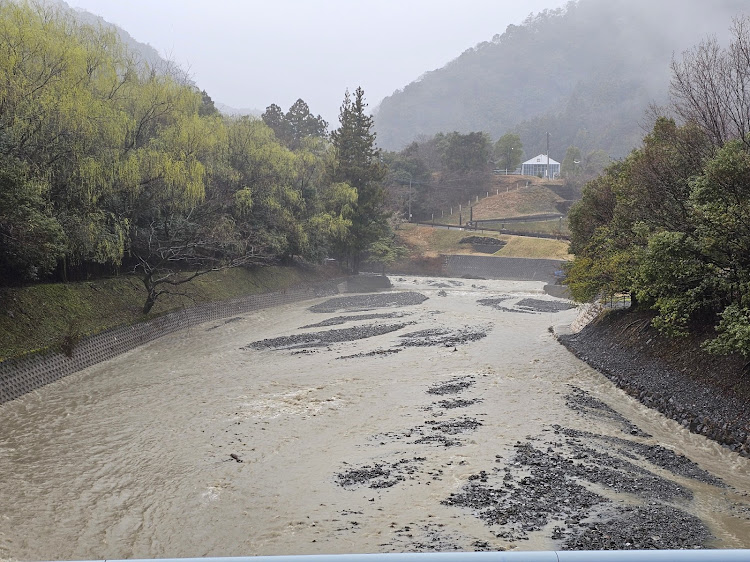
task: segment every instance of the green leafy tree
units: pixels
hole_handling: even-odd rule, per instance
[[[308,137],[322,138],[326,138],[328,124],[320,115],[315,116],[311,113],[307,104],[302,99],[298,99],[290,108],[284,117],[286,123],[287,137],[287,146],[292,150],[298,150],[302,145],[304,139]]]
[[[474,132],[464,134],[453,132],[445,136],[446,145],[443,157],[443,164],[447,170],[453,172],[487,171],[492,153],[492,147],[488,133]]]
[[[750,184],[750,151],[739,141],[729,141],[711,157],[706,157],[709,138],[691,124],[677,128],[672,121],[661,119],[645,139],[643,148],[634,152],[623,162],[610,165],[605,174],[584,186],[582,199],[570,211],[571,249],[577,257],[568,267],[568,283],[575,298],[583,300],[619,292],[630,292],[635,302],[657,311],[652,325],[674,337],[716,326],[718,336],[708,340],[706,347],[713,352],[750,354],[745,344],[750,318]],[[693,150],[692,159],[683,152]]]
[[[494,146],[494,151],[495,167],[504,170],[513,171],[520,167],[522,161],[523,151],[523,146],[519,135],[514,133],[507,133],[498,139]]]
[[[705,163],[712,157],[713,149],[707,136],[692,122],[679,127],[672,119],[661,117],[656,119],[653,129],[643,140],[643,147],[632,154],[631,180],[634,203],[642,220],[654,230],[663,229],[674,231],[690,232],[693,228],[690,198],[692,179],[701,174]]]
[[[0,4],[0,65],[2,110],[0,114],[0,145],[4,154],[26,164],[31,175],[46,178],[50,213],[65,232],[66,242],[65,261],[118,264],[124,252],[127,226],[119,217],[103,207],[103,199],[111,195],[112,182],[86,182],[83,178],[109,156],[121,151],[129,117],[123,103],[132,90],[135,67],[113,32],[79,25],[54,8],[7,2]]]
[[[330,255],[334,255],[347,246],[357,201],[357,191],[346,183],[334,183],[321,186],[317,193],[315,209],[306,222],[305,229],[311,241],[311,247],[313,251],[309,255],[312,259],[319,260]]]
[[[0,280],[10,283],[38,280],[53,271],[66,249],[64,231],[52,214],[49,199],[49,184],[42,179],[31,178],[20,164],[0,158]]]
[[[696,322],[712,322],[717,304],[718,288],[716,270],[702,258],[699,243],[696,239],[681,232],[667,231],[659,231],[650,236],[635,278],[634,288],[639,301],[648,305],[658,313],[652,324],[663,332],[673,336],[686,335],[691,329],[696,327]]]
[[[261,260],[271,259],[276,256],[290,256],[301,251],[306,245],[306,235],[300,221],[304,208],[304,199],[300,190],[295,188],[295,154],[278,143],[272,131],[262,122],[245,117],[230,124],[228,134],[228,154],[229,164],[235,175],[230,194],[233,199],[232,213],[252,255]]]
[[[720,319],[717,328],[719,336],[707,346],[716,353],[737,352],[750,357],[750,349],[747,345],[747,335],[750,331],[750,150],[740,138],[725,144],[712,159],[707,162],[703,173],[692,182],[691,201],[696,228],[693,235],[699,249],[703,268],[710,273],[711,290],[701,294],[702,299],[695,299],[704,309],[708,308],[717,313]]]
[[[262,114],[261,118],[264,123],[273,130],[277,138],[282,142],[287,142],[289,136],[288,125],[283,110],[277,104],[270,104]]]
[[[209,94],[204,90],[200,92],[202,99],[200,108],[199,109],[199,116],[206,116],[217,115],[219,112]]]
[[[585,301],[599,295],[609,296],[621,292],[631,292],[633,288],[633,271],[637,267],[638,243],[643,243],[642,228],[628,215],[622,212],[629,207],[623,204],[625,189],[629,176],[630,162],[612,164],[603,175],[590,182],[584,187],[581,200],[570,209],[568,217],[571,234],[571,251],[577,258],[566,266],[568,274],[566,281],[574,298]]]
[[[326,138],[326,124],[299,99],[285,115],[276,105],[268,108],[264,120],[224,118],[217,112],[209,95],[186,83],[174,69],[160,70],[136,61],[113,32],[81,24],[51,6],[0,1],[0,283],[32,282],[54,274],[64,279],[125,270],[138,274],[146,291],[143,313],[151,312],[162,294],[189,292],[187,283],[206,272],[242,264],[263,264],[300,257],[316,260],[336,249],[356,267],[361,253],[388,233],[380,184],[383,174],[361,89],[342,106],[342,123],[333,145]]]
[[[212,271],[247,263],[247,245],[229,209],[220,204],[218,174],[216,158],[227,147],[223,121],[219,116],[199,117],[197,110],[191,115],[183,115],[156,139],[170,150],[168,154],[161,153],[160,157],[165,169],[160,171],[154,162],[149,163],[151,173],[146,176],[147,182],[136,187],[127,209],[131,215],[128,248],[128,256],[134,273],[139,276],[146,291],[143,313],[147,314],[163,294],[185,294],[185,285],[197,277]],[[182,155],[182,161],[175,165],[169,156]],[[232,190],[232,186],[224,184],[220,188]]]
[[[285,114],[277,104],[270,105],[261,116],[263,122],[273,130],[278,140],[288,148],[294,151],[301,149],[306,138],[326,138],[328,124],[320,115],[316,116],[311,113],[308,104],[299,98],[289,109]]]
[[[750,58],[750,27],[746,18],[735,21],[735,38],[726,52],[712,39],[686,54],[682,62],[673,64],[674,110],[687,121],[682,126],[665,117],[657,118],[652,131],[644,138],[643,145],[623,162],[610,165],[603,176],[585,185],[582,199],[570,212],[571,249],[577,256],[569,268],[568,283],[577,299],[629,290],[638,304],[656,311],[652,324],[663,332],[675,337],[698,332],[709,336],[704,346],[714,353],[738,353],[750,358],[750,167],[749,121],[746,117],[747,62]]]
[[[0,114],[0,135],[3,153],[25,164],[33,176],[44,177],[49,186],[47,198],[50,214],[63,229],[66,247],[62,259],[64,273],[72,266],[85,269],[88,263],[118,268],[129,249],[131,229],[146,209],[164,205],[185,210],[202,199],[204,192],[204,165],[190,147],[198,130],[201,94],[170,76],[135,63],[114,32],[79,24],[54,8],[2,2],[0,8],[0,75],[5,77],[0,88],[3,110]]]
[[[374,262],[381,264],[383,273],[386,267],[407,256],[408,252],[407,248],[399,244],[396,237],[392,232],[371,243],[367,251],[368,259]]]

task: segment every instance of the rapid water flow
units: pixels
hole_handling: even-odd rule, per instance
[[[638,404],[556,342],[548,327],[572,322],[577,311],[536,312],[518,305],[522,298],[549,300],[536,282],[441,280],[404,277],[394,281],[394,291],[416,291],[430,298],[420,304],[397,308],[316,313],[307,309],[325,298],[256,312],[174,333],[0,406],[0,559],[80,559],[340,553],[491,548],[558,549],[548,530],[528,532],[525,539],[504,536],[469,508],[441,503],[468,483],[470,476],[501,469],[512,459],[517,442],[555,440],[555,426],[662,445],[727,483],[723,488],[651,467],[652,471],[690,490],[692,496],[668,501],[705,522],[721,548],[750,548],[750,462]],[[397,330],[367,338],[302,349],[258,349],[246,346],[261,339],[361,325],[407,324]],[[425,330],[486,333],[482,340],[405,347],[402,335]],[[573,388],[611,408],[617,415],[571,408],[568,398]],[[338,315],[397,315],[316,328],[301,328]],[[651,437],[631,437],[618,414]],[[594,489],[624,503],[640,501],[631,495]],[[503,296],[500,308],[478,304],[478,299]],[[445,420],[459,420],[463,427],[440,426]],[[460,392],[439,394],[457,382]],[[345,480],[356,473],[363,477],[358,483]]]

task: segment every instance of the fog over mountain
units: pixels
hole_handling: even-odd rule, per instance
[[[521,2],[490,0],[386,0],[370,1],[330,0],[160,0],[67,0],[69,4],[95,13],[127,30],[137,40],[150,44],[163,56],[174,60],[187,70],[200,89],[208,92],[213,100],[235,108],[254,108],[262,111],[273,103],[286,110],[301,97],[315,114],[320,114],[330,123],[336,123],[345,90],[364,89],[369,107],[373,108],[383,98],[427,71],[441,67],[466,49],[504,29],[509,24],[519,24],[531,13],[564,5],[567,0],[525,0]]]
[[[432,71],[385,98],[376,110],[376,127],[380,146],[397,151],[416,138],[451,131],[488,131],[494,139],[510,131],[520,133],[526,156],[546,151],[547,131],[550,135],[550,155],[562,159],[568,146],[575,145],[585,151],[603,149],[616,159],[624,156],[639,143],[648,124],[645,113],[650,105],[667,103],[671,59],[712,33],[723,41],[734,17],[749,9],[744,0],[720,0],[709,2],[698,0],[581,0],[528,18],[520,26],[509,25],[505,31],[467,51],[438,70]]]
[[[165,71],[198,88],[199,87],[187,71],[174,61],[162,56],[156,48],[149,44],[137,41],[128,31],[100,16],[83,9],[70,7],[64,0],[48,0],[49,4],[69,13],[77,20],[87,24],[113,29],[128,48],[140,61],[159,71]],[[254,108],[236,108],[216,101],[215,106],[223,115],[232,116],[251,115],[257,117],[262,113],[262,109]]]
[[[733,17],[748,10],[746,0],[580,0],[527,17],[520,25],[512,25],[433,71],[427,63],[422,76],[378,102],[377,92],[384,92],[382,71],[365,59],[357,67],[375,114],[379,146],[398,151],[413,140],[440,132],[487,131],[495,139],[508,132],[520,133],[527,157],[545,151],[549,131],[551,157],[561,160],[568,146],[575,145],[585,152],[601,148],[614,158],[621,158],[638,145],[648,124],[645,113],[650,104],[666,104],[672,56],[694,45],[710,33],[725,39]],[[160,27],[161,35],[150,36],[151,27],[137,28],[152,18],[163,18],[168,1],[152,12],[139,13],[139,19],[127,22],[127,30],[89,12],[68,7],[62,0],[49,1],[72,11],[80,20],[114,27],[124,42],[144,61],[158,69],[168,68],[209,93],[222,113],[259,115],[269,103],[279,103],[284,109],[299,96],[309,102],[312,111],[326,114],[331,125],[336,123],[335,112],[346,88],[352,89],[361,83],[341,83],[323,106],[312,92],[326,82],[323,66],[339,59],[322,57],[316,59],[316,71],[289,87],[281,78],[294,73],[288,65],[276,67],[275,74],[264,76],[261,69],[274,52],[254,53],[247,67],[232,60],[233,53],[220,53],[221,64],[209,64],[231,75],[236,89],[248,75],[251,83],[240,88],[249,102],[231,107],[222,103],[226,93],[201,76],[199,63],[184,70],[166,59],[186,60],[183,50],[163,53],[170,37],[185,37],[184,26],[196,19],[193,11],[173,15],[174,28]],[[405,57],[419,48],[421,28],[414,27],[409,41],[398,44]],[[258,91],[272,84],[279,90],[262,105],[250,101]],[[219,54],[209,26],[202,37],[191,43],[211,48],[216,58]],[[97,2],[95,7],[103,12],[118,6],[118,2]],[[297,60],[301,47],[297,39],[287,38]],[[367,32],[355,51],[367,54]],[[387,56],[393,74],[399,69],[399,59]],[[306,58],[316,57],[313,43],[305,47]],[[430,35],[450,33],[442,27]],[[391,32],[381,26],[381,39]],[[218,13],[225,9],[221,3],[216,6]],[[327,13],[328,7],[320,6],[320,13]],[[396,10],[390,3],[381,7]],[[141,43],[133,36],[150,41]]]
[[[195,85],[190,78],[189,73],[172,61],[164,57],[150,44],[137,41],[127,30],[106,20],[100,16],[86,10],[74,8],[63,0],[46,0],[46,4],[71,16],[77,21],[90,25],[97,26],[114,30],[122,42],[138,60],[159,72],[168,72],[181,80]]]

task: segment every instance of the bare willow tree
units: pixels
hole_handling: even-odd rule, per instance
[[[134,229],[131,252],[135,262],[133,272],[139,276],[147,292],[142,312],[148,314],[159,297],[167,294],[183,296],[190,296],[180,288],[196,278],[205,274],[252,263],[261,263],[267,256],[256,256],[252,247],[248,247],[247,241],[238,238],[231,220],[221,216],[208,229],[206,217],[195,216],[195,210],[186,214],[155,218],[151,223]]]
[[[673,59],[671,64],[672,76],[670,91],[673,107],[678,116],[686,122],[693,122],[703,129],[717,148],[734,139],[739,139],[746,147],[750,147],[750,16],[734,18],[731,29],[732,39],[728,47],[722,47],[715,37],[708,38],[692,49],[684,52],[681,60]]]

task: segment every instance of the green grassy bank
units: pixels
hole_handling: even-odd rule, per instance
[[[115,327],[145,320],[180,309],[203,303],[225,300],[253,294],[281,290],[308,281],[312,282],[326,277],[326,272],[317,272],[291,267],[273,266],[253,269],[237,268],[207,274],[180,288],[185,295],[162,295],[148,315],[141,314],[146,292],[137,277],[127,276],[76,283],[43,284],[19,288],[0,288],[0,361],[38,351],[49,350],[66,351],[82,337]]]

